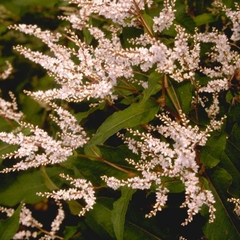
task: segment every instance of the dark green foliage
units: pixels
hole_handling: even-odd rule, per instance
[[[154,186],[150,190],[137,191],[125,186],[115,191],[106,187],[106,183],[101,180],[102,175],[113,176],[119,179],[125,179],[135,174],[135,169],[125,161],[127,157],[138,161],[139,157],[131,152],[115,134],[120,131],[125,132],[127,128],[144,129],[146,124],[153,121],[156,114],[165,109],[170,110],[177,115],[174,103],[167,92],[163,103],[162,98],[164,90],[162,85],[164,76],[151,68],[145,76],[136,76],[148,83],[148,88],[144,89],[133,82],[130,89],[121,81],[115,91],[120,97],[113,106],[105,102],[94,108],[89,108],[86,102],[79,104],[70,104],[59,101],[59,105],[64,106],[74,113],[77,119],[87,130],[89,135],[94,134],[84,149],[78,149],[67,161],[55,166],[49,166],[22,172],[16,172],[0,175],[0,204],[7,207],[15,207],[16,210],[12,217],[0,221],[0,239],[4,240],[11,239],[18,229],[21,201],[30,205],[37,216],[36,204],[43,200],[36,193],[68,187],[68,183],[60,178],[59,174],[63,172],[70,175],[74,178],[85,178],[92,182],[96,189],[97,204],[83,217],[76,216],[85,203],[80,201],[69,201],[64,206],[66,213],[66,219],[60,231],[64,239],[95,240],[115,239],[120,240],[136,239],[149,240],[175,240],[182,236],[186,237],[190,240],[202,239],[215,240],[235,240],[240,239],[240,219],[233,213],[234,205],[226,200],[232,197],[240,198],[240,106],[237,100],[234,105],[232,99],[240,93],[224,92],[221,96],[221,116],[226,115],[227,119],[222,130],[214,131],[205,146],[197,148],[200,168],[199,174],[204,188],[212,191],[216,201],[216,218],[214,223],[208,223],[208,210],[203,208],[200,215],[195,216],[193,222],[185,227],[180,227],[186,216],[186,209],[178,209],[184,199],[184,186],[179,179],[162,178],[166,187],[170,192],[166,208],[150,219],[146,219],[144,215],[150,212],[155,201]],[[54,85],[53,78],[48,76],[40,67],[21,57],[12,50],[12,46],[19,43],[30,48],[44,53],[49,52],[45,45],[36,39],[7,29],[8,25],[22,22],[36,24],[45,29],[62,31],[66,23],[56,18],[61,12],[58,7],[67,3],[57,0],[1,0],[0,5],[4,5],[9,12],[8,21],[0,25],[0,49],[1,55],[0,66],[4,65],[5,60],[9,60],[14,66],[14,71],[8,80],[1,80],[0,85],[3,97],[9,99],[8,91],[14,91],[21,110],[24,112],[26,121],[39,126],[51,134],[55,135],[56,127],[47,115],[52,111],[22,93],[24,89],[33,91],[51,89]],[[187,12],[184,1],[176,0],[176,18],[174,23],[178,24],[185,28],[188,33],[194,33],[195,26],[203,30],[210,26],[222,26],[223,22],[221,15],[215,15],[208,11],[210,1],[186,1],[189,7]],[[192,124],[196,124],[202,129],[210,122],[200,105],[196,111],[192,102],[192,97],[195,93],[195,87],[188,81],[179,84],[170,79],[171,87],[183,111],[190,119]],[[154,9],[147,9],[142,15],[148,28],[124,28],[120,36],[123,46],[127,48],[132,46],[128,39],[138,36],[145,32],[152,31],[153,19],[160,7]],[[158,37],[171,47],[176,33],[171,27]],[[16,128],[17,124],[0,117],[0,131],[9,132]],[[89,31],[86,29],[78,35],[88,44],[96,44]],[[14,151],[18,146],[11,146],[0,142],[0,153],[4,154]],[[11,159],[9,164],[6,160],[1,160],[1,170],[16,159]],[[199,74],[198,79],[201,84],[205,84],[208,80]],[[101,19],[93,19],[94,24],[99,25],[103,24]],[[228,7],[232,7],[235,1],[225,1],[224,2]],[[208,51],[209,46],[204,46],[204,52]],[[204,59],[203,64],[210,64]],[[110,24],[106,21],[106,27]]]

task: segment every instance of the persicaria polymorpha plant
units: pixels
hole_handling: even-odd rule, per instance
[[[0,140],[6,144],[15,146],[14,150],[2,154],[3,163],[0,174],[17,174],[22,171],[44,171],[46,188],[35,191],[39,197],[55,199],[58,210],[50,231],[46,231],[40,223],[32,216],[32,212],[22,203],[19,224],[25,226],[23,231],[20,227],[13,235],[14,239],[20,238],[63,239],[58,233],[65,218],[63,200],[69,205],[70,212],[82,216],[96,212],[91,216],[101,215],[100,205],[106,207],[101,201],[103,188],[111,195],[113,190],[121,189],[122,197],[114,203],[111,197],[105,195],[112,207],[112,217],[101,220],[113,230],[106,230],[111,239],[123,239],[124,234],[123,230],[127,207],[135,190],[146,192],[146,196],[154,193],[155,201],[152,205],[150,211],[143,214],[148,218],[154,217],[168,205],[169,194],[182,193],[184,197],[180,207],[186,209],[187,217],[182,219],[182,225],[187,225],[200,213],[209,220],[203,233],[211,237],[211,230],[223,206],[219,202],[233,202],[236,206],[233,211],[238,215],[240,193],[228,191],[224,200],[216,198],[218,189],[216,173],[222,169],[232,175],[233,183],[240,172],[229,165],[232,160],[228,149],[227,138],[229,133],[235,134],[237,126],[230,128],[225,126],[228,121],[235,121],[230,112],[239,104],[239,88],[235,73],[240,65],[239,49],[238,45],[240,17],[238,4],[232,9],[227,7],[219,1],[214,1],[207,16],[214,18],[225,16],[227,22],[222,28],[212,25],[204,19],[205,29],[198,28],[206,15],[190,16],[185,10],[185,4],[178,0],[153,1],[133,0],[127,1],[71,0],[72,10],[59,18],[70,23],[66,29],[58,31],[43,30],[36,25],[18,24],[8,27],[12,30],[39,38],[48,48],[50,52],[44,53],[22,45],[16,45],[14,49],[33,62],[41,65],[54,80],[54,84],[48,90],[24,90],[24,94],[42,104],[47,113],[46,124],[40,127],[26,121],[23,113],[17,110],[16,100],[11,92],[12,103],[0,98],[0,116],[15,127],[12,131],[0,131]],[[1,213],[13,216],[14,209],[5,207],[0,208]],[[8,69],[0,75],[4,79],[11,74],[12,66],[8,63]],[[55,176],[60,174],[56,184],[46,173],[45,168]],[[95,229],[98,224],[87,221],[91,228]],[[116,212],[122,208],[119,219],[113,216]],[[231,236],[240,236],[239,231],[235,229]],[[30,232],[29,227],[36,229]],[[23,215],[29,222],[24,221]],[[58,166],[55,173],[54,166]],[[68,188],[69,181],[72,186]]]

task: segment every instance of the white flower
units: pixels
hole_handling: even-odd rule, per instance
[[[70,183],[76,188],[70,188],[66,190],[65,189],[61,189],[57,191],[41,193],[37,193],[37,195],[44,197],[50,198],[54,198],[56,200],[71,200],[84,199],[86,203],[86,204],[79,213],[79,216],[83,216],[86,212],[93,208],[93,206],[95,203],[96,198],[95,197],[95,192],[91,183],[84,179],[74,179],[67,175],[61,174],[60,176],[71,182]],[[62,214],[63,213],[59,212],[59,218],[61,218]]]
[[[215,201],[211,192],[207,190],[201,189],[201,181],[198,175],[199,166],[196,160],[196,146],[199,145],[204,146],[209,136],[209,132],[218,127],[223,123],[224,118],[219,121],[212,121],[210,125],[204,130],[201,131],[197,126],[192,127],[184,114],[180,110],[181,121],[175,121],[165,114],[163,114],[156,116],[164,123],[155,127],[149,125],[148,127],[149,133],[142,133],[129,129],[127,130],[134,136],[125,138],[123,134],[118,134],[129,146],[132,151],[138,153],[141,159],[138,162],[131,159],[126,159],[128,163],[134,166],[139,173],[139,176],[131,177],[125,180],[120,180],[113,177],[102,176],[102,180],[106,181],[107,185],[115,190],[121,186],[125,186],[125,185],[134,189],[150,189],[153,184],[157,186],[156,193],[156,201],[152,211],[145,217],[150,217],[156,215],[157,211],[161,211],[163,206],[166,205],[168,189],[164,186],[163,177],[167,177],[180,179],[185,186],[185,193],[186,197],[181,207],[187,207],[188,217],[183,224],[184,225],[192,221],[194,215],[195,215],[199,212],[203,205],[207,205],[209,208],[210,218],[209,222],[213,221],[215,209],[213,205]],[[150,131],[157,131],[164,137],[173,140],[172,144],[166,143],[158,138],[154,138],[151,134]],[[140,140],[137,140],[133,137],[140,137]]]

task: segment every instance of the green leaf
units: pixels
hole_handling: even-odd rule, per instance
[[[225,6],[229,8],[234,6],[234,3],[239,1],[229,0],[224,0],[222,1]]]
[[[21,203],[18,208],[17,208],[12,216],[5,221],[0,220],[0,240],[5,240],[12,239],[12,238],[16,233],[19,227],[19,216],[21,211],[22,205]]]
[[[115,234],[114,233],[113,227],[111,219],[111,211],[109,208],[102,204],[97,202],[94,206],[94,208],[85,215],[86,223],[100,236],[107,240],[108,239],[114,239]]]
[[[121,196],[115,203],[114,201],[111,217],[113,225],[114,232],[117,239],[118,240],[123,240],[124,231],[125,217],[128,206],[129,201],[131,200],[132,196],[136,191],[137,190],[135,190],[125,186],[121,188]]]
[[[164,240],[162,239],[148,231],[148,230],[141,226],[132,222],[126,221],[126,223],[124,235],[124,239],[135,239],[158,240]]]
[[[232,178],[232,182],[228,189],[229,194],[230,194],[235,197],[240,197],[240,169],[236,166],[234,164],[229,158],[225,152],[221,157],[221,161],[218,166],[223,168],[230,174]],[[238,156],[235,157],[238,158]]]
[[[147,123],[153,119],[159,108],[157,104],[152,101],[149,100],[143,103],[133,103],[131,106],[124,110],[116,112],[113,114],[108,118],[103,123],[98,129],[96,133],[89,142],[85,148],[89,148],[95,145],[104,143],[108,138],[122,129],[129,128],[142,124]]]
[[[216,170],[211,174],[209,179],[211,184],[210,189],[213,192],[216,203],[215,202],[216,213],[215,211],[216,218],[213,223],[207,223],[204,227],[204,232],[207,238],[207,239],[216,240],[220,239],[223,240],[233,240],[240,239],[240,233],[238,228],[239,222],[234,221],[236,218],[233,213],[228,211],[230,205],[227,201],[227,190],[229,186],[232,182],[232,178],[227,172],[227,171],[221,168],[216,168]]]
[[[16,0],[1,0],[2,2],[2,4],[7,3],[21,7],[23,6],[36,5],[40,6],[51,7],[55,5],[57,2],[58,4],[58,0],[20,0],[22,1]]]
[[[200,26],[206,24],[214,22],[217,20],[217,16],[210,13],[205,13],[201,14],[193,18],[193,19],[196,24],[196,26]]]
[[[40,170],[34,170],[30,172],[18,173],[10,173],[1,176],[0,187],[0,204],[8,206],[14,206],[20,202],[24,200],[25,203],[36,203],[38,202],[43,198],[36,195],[36,192],[44,192],[50,190],[46,187],[44,178]],[[59,177],[60,169],[56,167],[46,169],[48,176],[52,178],[56,176]],[[58,185],[59,187],[59,182]]]
[[[106,104],[107,103],[103,102],[98,105],[99,106],[89,108],[89,110],[87,111],[77,112],[79,113],[75,114],[75,116],[78,122],[80,122],[84,119],[86,118],[91,114],[98,110],[103,110]]]
[[[102,156],[100,149],[96,146],[93,146],[90,148],[85,149],[85,154],[87,155],[89,159],[93,160],[97,160],[97,158]]]
[[[42,126],[44,121],[46,117],[46,110],[42,107],[41,106],[39,102],[37,102],[30,97],[23,94],[20,94],[20,102],[22,105],[22,111],[26,117],[26,121],[30,123],[35,125]]]
[[[78,226],[66,226],[64,232],[64,240],[67,240],[72,239],[73,235],[77,232],[78,228]]]
[[[240,197],[240,183],[239,185],[240,179],[240,164],[239,160],[240,150],[239,144],[240,140],[240,128],[238,124],[235,124],[233,127],[229,137],[228,137],[225,151],[225,155],[222,156],[221,162],[219,165],[228,171],[228,173],[232,176],[233,180],[232,184],[231,185],[228,190],[229,190],[230,195],[231,194],[235,197]]]
[[[161,90],[161,85],[159,83],[162,79],[162,74],[161,74],[157,72],[153,72],[149,75],[148,84],[148,88],[143,91],[143,95],[144,95],[142,100],[141,103],[143,103],[148,99],[149,99],[150,96],[155,94],[159,91]]]
[[[72,214],[74,215],[78,215],[81,210],[82,210],[83,206],[81,204],[74,200],[70,200],[72,201],[66,201]]]
[[[111,207],[112,205],[112,199],[108,198],[98,198],[98,202],[95,204],[93,209],[87,213],[85,217],[86,219],[86,223],[101,237],[105,240],[110,239],[108,240],[116,239],[115,236],[113,227],[111,219],[112,215]],[[152,233],[147,229],[139,224],[128,220],[126,218],[124,235],[123,239],[132,239],[161,240],[159,237]]]
[[[193,19],[186,13],[186,9],[185,5],[182,0],[177,0],[176,2],[175,9],[177,9],[177,11],[175,13],[175,21],[189,32],[192,33],[194,33],[194,28],[195,30],[196,25]]]
[[[59,187],[55,185],[55,184],[51,179],[46,171],[46,168],[43,166],[41,166],[40,171],[41,172],[45,182],[45,186],[51,191],[59,189],[57,188]]]
[[[144,30],[147,32],[152,34],[153,32],[153,22],[154,24],[152,17],[145,12],[142,14],[142,16],[146,25],[144,26]]]
[[[180,193],[184,191],[185,187],[183,183],[182,182],[182,181],[175,179],[177,180],[172,180],[172,179],[170,180],[165,182],[164,185],[170,192],[171,193]]]
[[[88,45],[91,44],[91,43],[93,39],[93,37],[90,33],[88,29],[84,28],[83,30],[83,34],[85,39],[85,41]]]
[[[176,84],[173,84],[174,88],[175,91],[178,97],[179,102],[184,113],[188,113],[190,111],[192,103],[193,89],[193,88],[192,84],[188,81],[184,81],[184,82]]]
[[[133,27],[125,27],[122,29],[123,41],[124,47],[129,48],[129,47],[133,47],[135,45],[131,43],[130,44],[129,39],[130,39],[138,37],[143,33],[142,29],[140,29]]]
[[[201,149],[200,153],[200,157],[203,164],[208,168],[212,168],[216,166],[220,161],[220,158],[224,151],[226,143],[226,136],[223,132],[222,134],[217,133],[217,135],[215,132],[215,135],[211,136],[207,142],[207,144]]]

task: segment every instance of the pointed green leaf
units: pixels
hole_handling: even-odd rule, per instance
[[[147,123],[153,119],[159,108],[159,106],[154,102],[149,100],[145,102],[141,104],[142,103],[133,103],[131,106],[124,110],[116,112],[113,114],[108,118],[103,123],[99,128],[96,133],[89,142],[85,148],[89,148],[95,145],[104,143],[108,138],[122,129],[129,128],[142,124]]]
[[[57,190],[58,188],[55,184],[51,179],[46,171],[46,168],[43,166],[41,166],[40,171],[44,179],[45,185],[50,191]]]
[[[125,186],[121,188],[121,197],[113,204],[113,208],[111,216],[112,221],[115,235],[117,239],[118,240],[123,240],[124,232],[125,217],[127,209],[128,209],[128,204],[132,197],[132,195],[137,191],[135,190]]]
[[[70,210],[73,215],[78,215],[80,211],[82,211],[83,206],[81,204],[74,200],[70,200],[72,201],[66,201]]]
[[[44,192],[50,190],[45,186],[46,180],[42,175],[41,171],[37,170],[33,170],[33,171],[17,173],[9,173],[2,176],[0,183],[0,204],[8,206],[14,206],[20,202],[24,200],[25,203],[36,203],[42,199],[42,197],[37,196],[35,192]],[[56,177],[59,179],[59,173],[63,170],[60,168],[52,167],[50,168],[46,168],[47,173],[50,178]],[[58,180],[58,186],[60,185],[60,181]],[[54,181],[55,185],[57,183]]]
[[[183,1],[179,0],[177,0],[176,3],[175,9],[177,9],[177,11],[175,13],[175,21],[189,32],[192,33],[194,33],[194,28],[195,30],[196,25],[194,21],[186,12],[186,7]]]
[[[235,197],[239,197],[240,195],[240,169],[236,166],[234,164],[229,158],[226,153],[224,153],[221,158],[221,161],[218,166],[225,169],[231,176],[232,178],[232,182],[228,189],[229,194],[230,194]],[[235,157],[238,158],[238,156]]]
[[[111,210],[107,207],[104,205],[100,203],[96,203],[94,206],[94,208],[85,215],[86,222],[97,234],[105,239],[114,239],[114,233],[113,226],[111,220]]]
[[[201,150],[200,155],[202,163],[208,168],[212,168],[217,165],[220,161],[220,158],[224,151],[226,143],[226,136],[227,135],[218,133],[212,136],[211,136],[207,142],[206,146],[204,146]]]
[[[154,21],[153,23],[153,18],[145,12],[142,14],[142,18],[143,17],[145,23],[144,30],[147,32],[152,34],[153,32],[153,25]]]
[[[206,24],[214,22],[217,20],[217,16],[212,14],[213,13],[204,13],[202,14],[201,14],[193,18],[193,19],[196,24],[196,26],[200,26]]]
[[[64,232],[64,240],[65,240],[74,239],[72,238],[75,233],[77,232],[78,228],[78,226],[66,226]]]
[[[21,203],[19,206],[12,216],[5,221],[0,221],[0,240],[5,240],[12,239],[12,238],[16,233],[18,229],[19,225],[19,216],[21,211],[22,205]]]
[[[103,199],[98,198],[98,202],[94,205],[94,208],[85,215],[86,221],[87,224],[101,237],[105,240],[110,239],[108,240],[116,239],[115,236],[113,227],[111,219],[112,215],[111,210],[112,203],[112,199],[108,198],[101,198]],[[149,230],[137,223],[136,223],[126,220],[125,226],[124,237],[123,239],[132,239],[161,240],[161,238],[160,238],[153,233],[149,232]]]
[[[162,78],[162,74],[161,74],[157,72],[154,72],[150,74],[148,81],[148,88],[143,91],[143,98],[141,103],[145,102],[150,96],[155,94],[159,91],[161,90],[161,85],[159,83],[161,82]]]
[[[185,82],[179,83],[176,85],[174,84],[173,86],[176,93],[178,97],[178,100],[180,104],[181,108],[182,109],[184,113],[189,113],[190,110],[192,105],[193,87],[191,83],[187,81],[183,81]]]
[[[216,217],[214,223],[207,223],[203,229],[207,239],[216,240],[220,239],[223,240],[231,240],[240,239],[239,225],[239,221],[236,223],[234,214],[228,210],[230,205],[227,201],[228,196],[227,191],[228,187],[232,182],[232,178],[227,172],[227,171],[221,168],[217,168],[210,176],[211,185],[210,190],[213,192],[216,203],[215,204],[216,211],[215,213]]]

